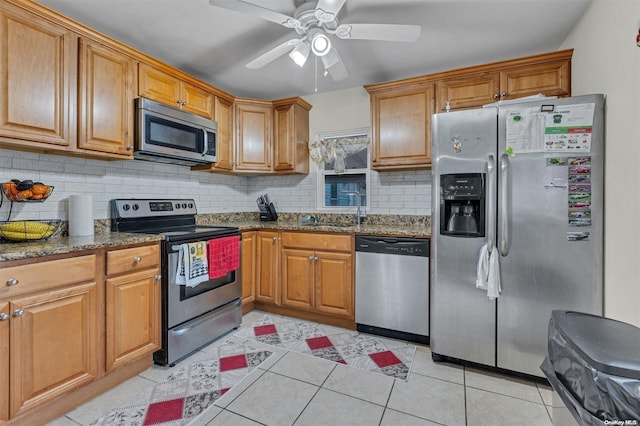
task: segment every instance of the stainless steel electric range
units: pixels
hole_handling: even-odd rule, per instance
[[[240,268],[227,272],[225,276],[205,281],[193,287],[176,284],[176,274],[179,263],[179,251],[182,244],[233,236],[242,237],[237,227],[215,226],[197,226],[196,221],[197,210],[194,199],[112,199],[111,204],[111,231],[156,234],[162,234],[164,239],[161,245],[162,329],[162,348],[154,354],[154,363],[173,366],[175,362],[232,330],[239,327],[242,318],[241,297],[242,288]]]

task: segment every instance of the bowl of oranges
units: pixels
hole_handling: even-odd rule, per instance
[[[14,179],[2,184],[2,190],[5,196],[11,201],[28,202],[41,202],[47,199],[53,191],[54,187],[40,182],[34,182],[31,180],[22,180]]]

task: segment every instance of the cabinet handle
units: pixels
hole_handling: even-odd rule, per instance
[[[0,321],[6,321],[10,319],[10,316],[8,314],[4,313],[0,313]]]
[[[499,98],[499,94],[498,93],[494,93],[493,97],[494,99],[498,99]]]
[[[133,259],[134,263],[139,263],[142,259],[141,257],[137,256],[136,255]]]
[[[11,278],[7,280],[6,283],[7,286],[14,286],[18,284],[20,282],[16,279]]]
[[[22,309],[18,309],[14,311],[13,314],[14,317],[20,317],[24,315],[24,310]]]
[[[502,91],[504,92],[501,92],[501,97],[503,97],[507,96],[507,92],[506,91]]]

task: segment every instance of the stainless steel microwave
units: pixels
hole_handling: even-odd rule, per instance
[[[217,122],[144,98],[136,98],[136,134],[134,158],[144,160],[183,165],[197,165],[217,162]]]

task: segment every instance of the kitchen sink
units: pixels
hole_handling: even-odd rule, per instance
[[[346,228],[355,226],[354,224],[350,224],[332,223],[319,223],[318,222],[314,223],[302,224],[302,226],[317,227],[333,227]]]

